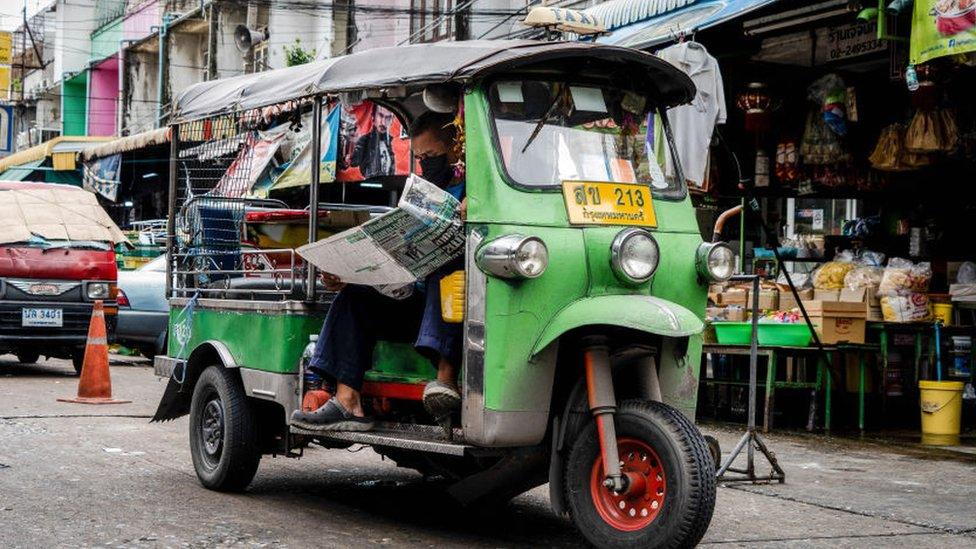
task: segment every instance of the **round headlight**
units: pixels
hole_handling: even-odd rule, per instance
[[[542,240],[537,237],[513,234],[497,238],[487,243],[480,248],[476,256],[477,265],[486,273],[505,278],[536,278],[544,272],[548,265],[548,249]]]
[[[657,268],[659,260],[659,248],[652,235],[647,230],[631,228],[620,232],[615,238],[611,247],[611,265],[616,275],[624,281],[634,283],[641,283],[650,279]]]
[[[704,279],[713,282],[725,281],[731,278],[734,273],[735,265],[735,258],[734,253],[730,247],[724,243],[703,243],[698,250],[696,260],[696,264],[699,275]]]
[[[516,269],[520,275],[526,278],[534,278],[540,275],[546,269],[548,262],[548,251],[545,245],[540,239],[533,237],[528,237],[521,242],[515,251],[514,262]]]

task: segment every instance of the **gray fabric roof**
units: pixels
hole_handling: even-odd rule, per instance
[[[380,90],[400,87],[417,88],[433,83],[464,82],[498,72],[548,62],[562,70],[583,69],[610,72],[617,68],[622,75],[637,82],[666,106],[687,103],[694,95],[694,85],[687,76],[664,61],[641,51],[586,42],[546,42],[523,40],[474,40],[379,48],[293,67],[200,83],[188,88],[180,94],[174,105],[173,122],[182,122],[264,106],[321,93],[335,93],[360,90]]]

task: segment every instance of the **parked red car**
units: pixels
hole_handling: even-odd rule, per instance
[[[98,203],[93,194],[77,187],[44,183],[0,182],[0,287],[0,352],[15,353],[21,363],[34,363],[41,356],[71,358],[76,371],[80,372],[93,304],[98,299],[104,302],[109,340],[114,336],[116,320],[117,271],[114,246],[126,238]]]

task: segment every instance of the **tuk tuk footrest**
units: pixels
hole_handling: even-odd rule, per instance
[[[463,439],[463,434],[460,429],[453,429],[453,440],[447,440],[443,427],[436,425],[420,425],[378,422],[372,431],[327,431],[307,429],[294,425],[290,426],[290,433],[334,441],[352,442],[377,447],[388,447],[459,456],[467,455],[477,447],[454,441]]]

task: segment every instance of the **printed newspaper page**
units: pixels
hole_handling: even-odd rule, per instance
[[[461,253],[464,246],[463,223],[460,218],[460,204],[452,195],[416,175],[410,175],[397,208],[359,226],[298,249],[300,255],[321,270],[335,275],[347,283],[375,286],[392,286],[408,284],[425,277]]]

